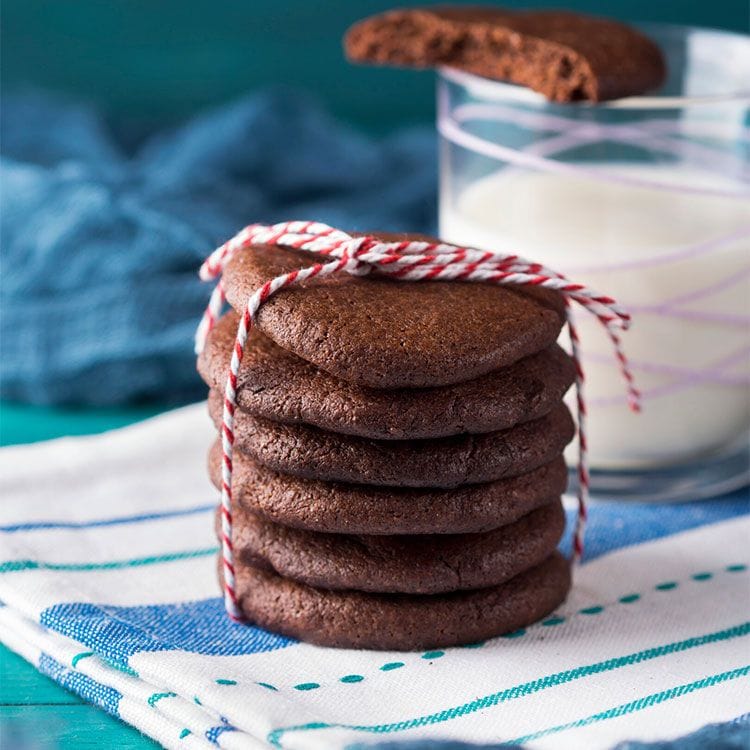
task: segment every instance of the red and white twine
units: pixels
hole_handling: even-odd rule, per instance
[[[320,257],[320,261],[269,280],[249,297],[239,323],[225,388],[221,434],[223,459],[221,496],[222,522],[221,536],[226,610],[232,619],[243,619],[237,602],[232,537],[232,468],[237,379],[250,330],[262,305],[278,291],[318,276],[322,277],[344,272],[355,275],[373,275],[406,281],[459,281],[542,287],[560,292],[565,299],[572,357],[575,362],[579,443],[578,482],[578,514],[573,540],[573,556],[576,561],[582,556],[589,486],[587,461],[586,406],[579,337],[571,311],[573,301],[596,316],[607,331],[627,387],[628,403],[635,412],[639,409],[639,397],[617,332],[629,328],[631,316],[614,301],[543,266],[517,256],[425,241],[383,242],[372,236],[354,236],[318,222],[291,221],[270,226],[256,224],[248,226],[210,255],[200,268],[200,278],[207,281],[219,278],[196,334],[196,352],[201,351],[208,333],[218,320],[225,302],[225,294],[220,277],[226,264],[234,254],[254,245],[278,246],[308,252]]]

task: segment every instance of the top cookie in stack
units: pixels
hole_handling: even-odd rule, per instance
[[[408,649],[468,643],[521,627],[548,613],[562,601],[570,584],[567,564],[555,551],[565,523],[560,503],[567,476],[561,452],[574,435],[573,422],[561,399],[575,378],[572,363],[555,342],[565,320],[564,302],[557,294],[540,289],[450,282],[407,282],[345,275],[314,280],[279,292],[260,309],[238,377],[233,486],[238,597],[247,617],[260,625],[313,642],[339,646]],[[317,262],[311,254],[273,246],[257,246],[239,252],[226,266],[222,279],[233,310],[242,312],[250,295],[271,278]],[[217,426],[221,423],[222,396],[238,322],[237,312],[229,312],[211,332],[197,366],[211,390],[209,408]],[[213,480],[220,484],[221,453],[217,443],[209,460]],[[380,234],[387,241],[415,238]]]

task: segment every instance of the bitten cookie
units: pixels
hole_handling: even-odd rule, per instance
[[[564,531],[565,515],[560,500],[556,499],[513,523],[482,534],[403,536],[379,536],[328,534],[288,528],[239,509],[234,512],[233,539],[237,559],[246,564],[276,573],[286,578],[323,589],[394,593],[433,594],[495,586],[540,563],[554,551]],[[221,525],[220,511],[216,511],[217,532]]]
[[[460,69],[488,78],[513,82],[531,88],[553,101],[566,102],[581,100],[600,101],[639,94],[660,86],[666,75],[664,58],[656,44],[632,27],[617,21],[562,11],[512,11],[491,7],[454,7],[447,6],[392,11],[366,19],[354,25],[345,36],[345,51],[352,61],[423,68],[443,65]]]
[[[240,608],[250,621],[263,628],[324,646],[389,650],[410,650],[453,646],[482,641],[517,629],[539,620],[562,603],[570,587],[570,564],[557,551],[541,564],[496,587],[438,595],[372,594],[350,591],[319,590],[243,564],[236,565],[236,590]]]
[[[548,413],[573,383],[575,373],[572,360],[557,344],[506,367],[455,385],[430,388],[385,390],[368,388],[334,377],[324,370],[280,347],[254,328],[249,339],[238,377],[237,400],[241,408],[252,415],[281,422],[310,424],[330,431],[379,439],[417,439],[502,430]],[[198,359],[199,372],[210,387],[223,390],[235,339],[239,316],[233,312],[224,316],[209,335],[204,349]]]
[[[303,478],[354,483],[408,487],[436,487],[447,488],[517,476],[551,462],[574,437],[575,427],[568,409],[561,403],[545,416],[504,431],[417,441],[378,441],[334,433],[303,425],[287,425],[254,417],[239,410],[235,412],[234,446],[271,469]],[[218,391],[211,391],[208,398],[209,411],[217,427],[222,423],[223,398]]]
[[[430,282],[408,282],[343,275],[312,280],[280,291],[262,306],[257,316],[257,327],[277,344],[339,378],[373,388],[431,387],[467,381],[518,361],[553,345],[566,319],[562,296],[538,287],[514,287],[480,283]],[[250,295],[270,279],[316,263],[318,258],[308,253],[272,246],[255,246],[236,254],[227,264],[222,275],[228,302],[238,311],[243,311]],[[414,235],[377,234],[383,240],[414,239]]]
[[[233,497],[237,505],[270,520],[290,527],[329,533],[352,534],[458,534],[488,531],[512,522],[561,495],[566,489],[568,475],[562,456],[526,474],[493,482],[469,485],[448,490],[403,488],[334,483],[305,479],[279,473],[265,467],[236,449],[233,458]],[[221,446],[218,440],[210,450],[209,471],[216,488],[221,487]]]

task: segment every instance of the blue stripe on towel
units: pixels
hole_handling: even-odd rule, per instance
[[[680,532],[741,516],[750,512],[750,491],[746,487],[722,498],[692,502],[667,504],[626,502],[596,502],[591,505],[587,524],[584,563],[614,550],[664,537]],[[563,548],[566,553],[570,551],[570,532],[574,525],[575,514],[571,511],[568,515],[568,530]]]
[[[50,677],[63,687],[75,693],[88,702],[98,706],[114,716],[119,717],[119,702],[122,696],[119,691],[95,681],[82,673],[71,669],[60,663],[47,654],[42,653],[39,659],[38,667],[40,671]]]
[[[75,640],[116,665],[124,667],[132,654],[143,651],[149,652],[178,650],[209,655],[238,655],[265,652],[285,647],[296,642],[256,627],[231,622],[227,617],[221,597],[186,603],[136,606],[99,606],[83,603],[61,604],[50,607],[41,613],[40,620],[42,625]]]
[[[77,522],[69,521],[44,521],[26,522],[0,526],[0,531],[8,533],[31,531],[63,529],[82,529],[111,526],[123,524],[139,523],[204,513],[215,509],[217,503],[209,503],[189,508],[125,516],[121,516]]]

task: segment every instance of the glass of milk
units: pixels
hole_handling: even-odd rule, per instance
[[[464,245],[518,253],[616,298],[633,314],[634,324],[622,338],[644,398],[642,414],[630,413],[610,345],[593,316],[579,313],[589,407],[589,439],[593,489],[601,496],[659,500],[698,499],[742,486],[750,480],[750,36],[670,26],[648,26],[643,29],[664,51],[670,69],[668,83],[656,94],[602,103],[553,104],[530,90],[447,69],[441,70],[438,83],[438,127],[441,139],[440,233],[445,240]]]

